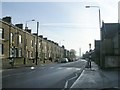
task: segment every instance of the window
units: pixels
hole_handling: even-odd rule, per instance
[[[40,49],[41,44],[39,41],[39,47]]]
[[[3,39],[4,39],[4,29],[2,28],[0,28],[0,38]]]
[[[18,36],[19,40],[19,44],[23,43],[22,42],[22,35],[20,35]]]
[[[35,40],[35,47],[36,45],[36,38]]]
[[[10,57],[16,57],[16,51],[14,47],[10,48]]]
[[[14,48],[14,57],[17,57],[17,48]]]
[[[2,44],[0,44],[0,55],[2,55]]]
[[[14,42],[13,41],[13,33],[10,33],[10,43]]]
[[[4,39],[4,29],[2,29],[2,39]]]
[[[0,39],[3,39],[4,37],[4,29],[2,28],[0,28]]]
[[[33,50],[31,53],[31,57],[33,57]]]
[[[31,45],[33,48],[33,40],[31,40]]]
[[[4,54],[4,45],[2,43],[2,54]]]
[[[0,27],[0,39],[2,39],[2,29]]]
[[[10,57],[14,56],[13,55],[12,52],[12,48],[10,48]]]
[[[18,57],[22,57],[22,48],[20,48],[18,52],[19,53]]]
[[[27,51],[27,57],[30,58],[30,51]]]
[[[27,38],[25,44],[26,42],[26,47],[27,45]]]
[[[47,51],[47,47],[45,45],[44,47],[45,51]]]

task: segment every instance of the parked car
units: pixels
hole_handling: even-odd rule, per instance
[[[59,58],[58,58],[53,62],[58,62],[59,64],[60,60]]]
[[[61,61],[61,63],[67,63],[68,61],[68,59],[66,58],[62,58]]]

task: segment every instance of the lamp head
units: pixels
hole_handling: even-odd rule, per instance
[[[90,6],[85,6],[86,8],[90,8]]]
[[[35,19],[34,19],[30,21],[35,21]]]

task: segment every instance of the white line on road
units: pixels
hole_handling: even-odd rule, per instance
[[[65,68],[68,70],[74,69],[72,68]]]
[[[77,82],[83,75],[83,74],[85,71],[84,69],[81,74],[73,84],[70,88],[74,88],[73,87]]]
[[[81,70],[81,68],[74,68],[77,70]]]
[[[51,69],[56,67],[50,67]]]
[[[68,79],[65,84],[64,88],[67,88],[68,84]]]
[[[69,87],[68,86],[68,82],[73,79],[78,77],[77,73],[76,72],[75,76],[67,80],[64,87],[65,88]]]
[[[62,69],[60,66],[58,69]]]

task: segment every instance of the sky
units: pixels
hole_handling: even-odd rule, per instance
[[[74,49],[77,51],[77,55],[79,55],[79,48],[81,48],[81,53],[86,53],[84,52],[89,51],[89,43],[91,43],[92,47],[93,50],[94,48],[94,40],[100,40],[99,18],[99,9],[100,7],[101,15],[101,20],[104,20],[105,23],[117,23],[118,21],[118,1],[120,1],[120,0],[73,0],[61,0],[57,1],[53,0],[42,0],[38,1],[38,0],[24,2],[23,0],[16,2],[13,0],[2,0],[2,10],[2,17],[9,16],[13,17],[12,18],[12,23],[14,24],[23,23],[25,27],[25,25],[26,21],[30,20],[35,19],[35,22],[29,22],[27,23],[28,27],[32,29],[32,33],[35,33],[36,31],[36,23],[37,22],[39,22],[40,23],[39,30],[39,35],[42,35],[50,40],[52,40],[56,42],[61,46],[62,45],[64,45],[66,49],[71,50],[69,49]],[[88,5],[93,6],[99,6],[99,8],[86,8],[84,7]]]

